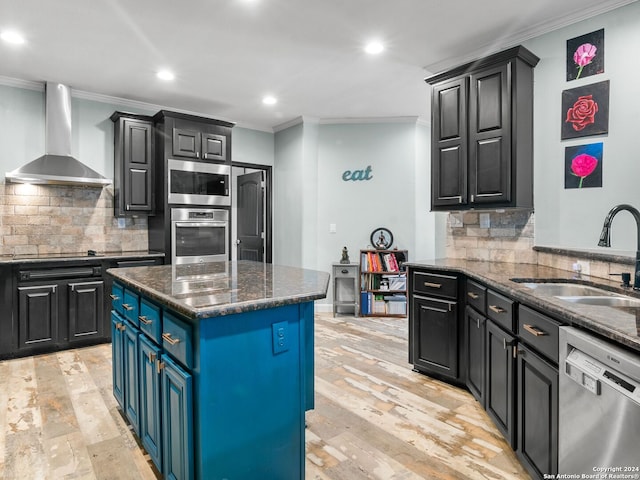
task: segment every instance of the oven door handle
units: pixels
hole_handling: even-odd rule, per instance
[[[187,228],[211,227],[227,227],[227,222],[216,221],[204,222],[189,222],[175,221],[174,223],[176,227]]]

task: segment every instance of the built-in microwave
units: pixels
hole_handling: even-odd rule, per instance
[[[231,206],[230,194],[231,167],[228,165],[191,161],[168,159],[167,164],[168,194],[168,204],[175,204],[214,206]]]
[[[221,209],[191,208],[172,208],[171,213],[171,241],[172,263],[175,265],[193,263],[201,263],[215,261],[225,261],[229,259],[229,211]]]

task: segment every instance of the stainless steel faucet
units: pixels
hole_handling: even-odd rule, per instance
[[[598,244],[597,246],[610,247],[610,232],[612,220],[618,212],[625,210],[631,213],[636,221],[638,240],[636,254],[635,272],[633,286],[633,290],[640,290],[640,212],[633,206],[626,204],[621,204],[612,208],[606,216]]]

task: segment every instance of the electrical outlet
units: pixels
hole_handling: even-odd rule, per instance
[[[577,273],[578,274],[586,275],[590,275],[590,265],[588,261],[576,261],[572,266],[573,271]]]
[[[118,218],[117,221],[118,228],[122,229],[126,227],[126,219],[124,218]]]
[[[273,351],[274,355],[288,351],[288,322],[285,321],[272,324],[272,331]]]
[[[490,214],[488,213],[480,213],[479,216],[479,220],[480,228],[482,228],[486,229],[490,228]]]
[[[335,223],[331,223],[329,226],[329,233],[336,233],[337,231],[337,225]]]

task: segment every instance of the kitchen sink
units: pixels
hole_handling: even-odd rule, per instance
[[[640,307],[640,299],[629,297],[611,295],[609,296],[556,296],[556,298],[573,303],[598,306],[621,307]]]
[[[553,296],[580,297],[595,296],[601,297],[608,296],[615,296],[615,293],[599,288],[581,284],[572,283],[534,282],[526,282],[521,284],[526,287],[534,290],[538,293]]]

